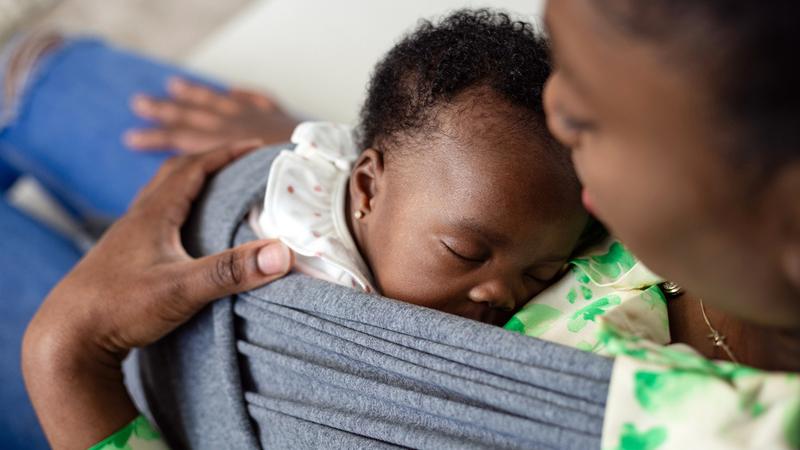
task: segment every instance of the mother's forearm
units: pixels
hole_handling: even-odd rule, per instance
[[[136,418],[137,412],[123,385],[121,361],[131,349],[151,344],[183,324],[213,300],[258,287],[286,274],[292,264],[292,254],[281,242],[269,240],[251,242],[219,253],[194,260],[182,246],[178,235],[193,201],[202,190],[205,179],[218,169],[260,145],[260,141],[236,143],[196,156],[173,159],[164,164],[155,178],[144,187],[126,214],[110,227],[96,245],[51,291],[28,326],[23,343],[23,375],[33,404],[50,444],[57,448],[82,448],[98,442]]]
[[[107,437],[133,420],[138,413],[124,386],[119,356],[108,353],[96,348],[72,331],[41,327],[34,320],[25,335],[22,352],[22,368],[26,386],[33,405],[47,438],[53,448],[87,448]]]

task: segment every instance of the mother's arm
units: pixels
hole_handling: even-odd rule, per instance
[[[221,253],[194,259],[183,249],[179,233],[194,200],[201,190],[207,177],[223,166],[258,146],[260,142],[248,141],[195,156],[185,156],[168,161],[150,183],[142,189],[127,213],[109,229],[97,245],[51,292],[28,327],[24,338],[22,363],[26,386],[47,438],[54,448],[85,448],[99,441],[131,421],[138,414],[123,384],[121,362],[130,349],[152,343],[183,323],[214,299],[255,288],[286,274],[291,266],[291,254],[284,246],[273,241],[254,241]]]

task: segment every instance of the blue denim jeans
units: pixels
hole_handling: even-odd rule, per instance
[[[0,421],[0,449],[48,448],[24,389],[20,369],[20,348],[22,335],[27,324],[42,300],[53,286],[80,258],[80,251],[68,240],[9,205],[4,199],[0,203],[0,331]]]
[[[181,75],[197,81],[203,81],[180,69],[114,48],[97,39],[69,39],[41,58],[25,76],[25,86],[15,99],[3,98],[0,91],[0,106],[14,104],[12,119],[0,125],[0,194],[22,173],[33,176],[78,219],[97,218],[113,219],[123,213],[139,188],[153,175],[168,153],[135,153],[124,147],[121,138],[126,129],[149,125],[129,112],[129,101],[134,92],[146,92],[155,96],[165,95],[166,80],[172,75]],[[26,325],[49,290],[81,257],[79,250],[67,239],[13,207],[0,195],[0,406],[0,448],[48,448],[25,392],[19,367],[21,338]],[[0,83],[7,70],[0,65]]]

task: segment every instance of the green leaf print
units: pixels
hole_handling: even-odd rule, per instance
[[[649,306],[651,313],[659,317],[662,326],[665,330],[669,330],[669,320],[666,297],[658,286],[654,285],[641,292],[639,297],[645,304]]]
[[[648,411],[658,411],[681,403],[694,389],[703,385],[710,379],[704,375],[678,369],[661,372],[639,371],[634,375],[635,397],[642,408]]]
[[[153,428],[148,420],[144,416],[139,416],[134,423],[134,427],[133,434],[138,438],[142,440],[155,440],[161,438],[160,434]]]
[[[664,366],[670,366],[683,372],[692,373],[699,377],[705,376],[711,379],[716,379],[730,383],[738,378],[757,375],[764,372],[757,369],[725,361],[712,361],[698,354],[680,349],[675,349],[668,347],[648,347],[646,343],[636,336],[623,334],[610,325],[600,326],[598,337],[607,350],[608,354],[616,356],[625,355],[641,361],[645,361]]]
[[[596,342],[593,344],[590,342],[584,340],[577,343],[576,348],[583,351],[594,353],[602,346],[602,342]]]
[[[654,308],[666,306],[667,302],[666,298],[660,288],[656,285],[651,286],[642,292],[641,299],[652,308]]]
[[[585,258],[577,258],[572,261],[573,264],[581,269],[596,282],[602,284],[616,281],[630,271],[636,264],[636,260],[631,253],[628,252],[622,244],[618,242],[614,242],[610,247],[606,254],[593,256]]]
[[[571,288],[568,293],[566,299],[567,297],[567,301],[571,304],[574,304],[576,300],[578,295],[577,292],[575,288]]]
[[[790,448],[795,449],[800,449],[800,399],[794,400],[794,405],[788,409],[784,422],[785,438]]]
[[[525,332],[525,327],[524,323],[515,316],[514,316],[504,325],[504,329],[522,334]]]
[[[656,450],[667,440],[667,432],[665,427],[654,427],[641,433],[637,431],[635,425],[631,423],[625,423],[620,436],[620,443],[616,450]]]
[[[577,265],[576,265],[572,267],[572,271],[573,273],[576,277],[579,282],[585,284],[589,283],[591,280],[581,268]],[[575,260],[571,262],[575,263]]]
[[[595,322],[597,317],[602,315],[613,306],[621,304],[621,298],[616,295],[607,295],[609,296],[602,297],[574,313],[567,325],[568,330],[572,332],[578,332],[582,330],[589,321]]]
[[[549,305],[532,303],[527,306],[519,312],[506,324],[504,328],[514,331],[519,331],[529,336],[537,337],[549,329],[553,322],[562,315],[561,311]]]
[[[160,434],[156,431],[145,417],[140,415],[128,424],[110,436],[99,443],[93,446],[88,450],[113,450],[117,449],[130,450],[134,447],[140,447],[135,443],[143,441],[156,441],[161,438]]]
[[[120,430],[114,434],[112,440],[107,443],[111,446],[106,448],[114,447],[112,448],[127,449],[129,448],[128,443],[131,435],[134,429],[134,424],[130,423]]]

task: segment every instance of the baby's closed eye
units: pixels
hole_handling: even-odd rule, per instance
[[[482,249],[477,246],[467,244],[454,241],[447,241],[443,239],[439,241],[447,251],[458,259],[468,263],[481,264],[487,261],[491,255],[488,249]]]

